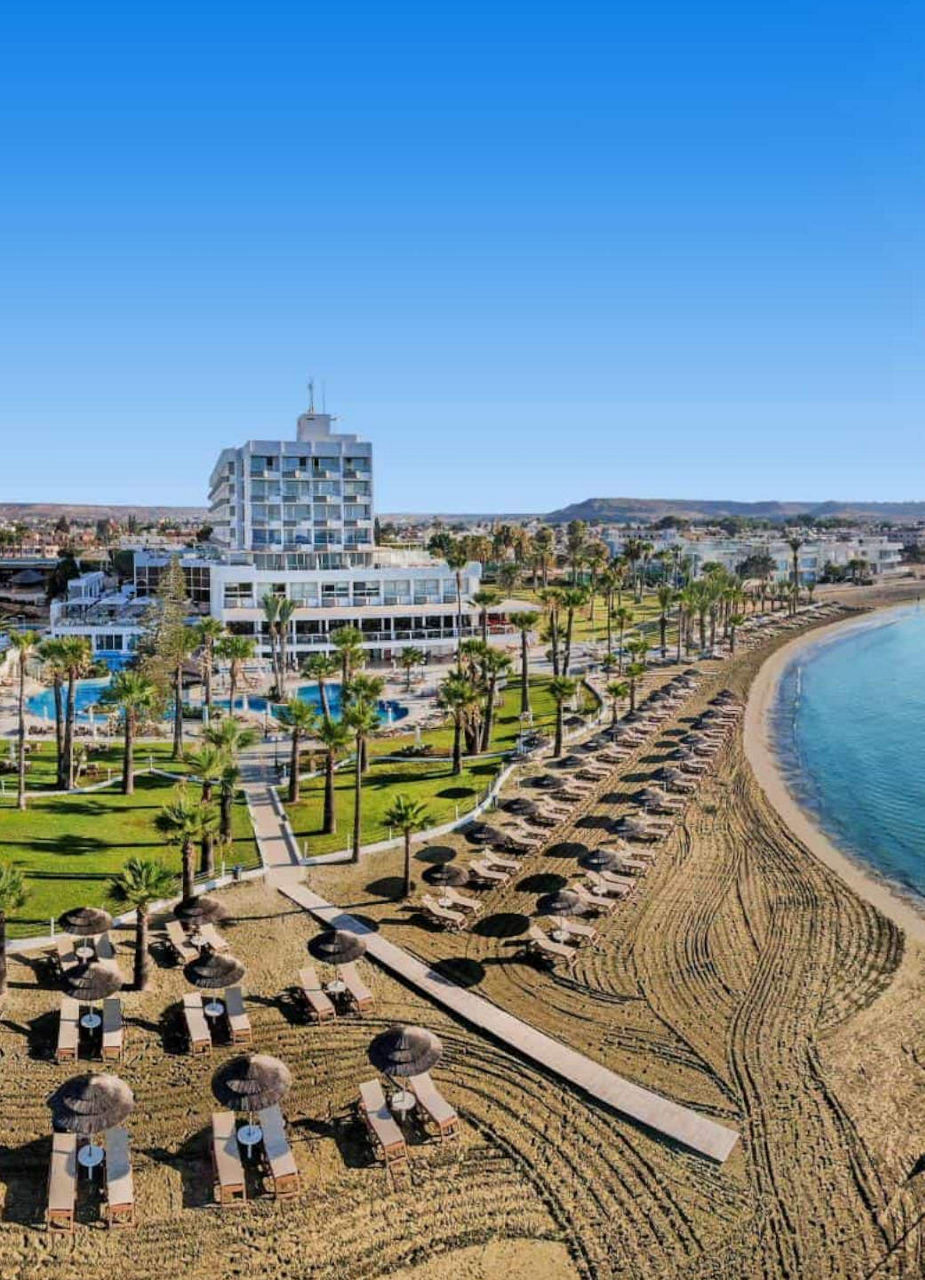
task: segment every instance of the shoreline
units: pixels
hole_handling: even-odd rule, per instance
[[[918,942],[925,945],[925,916],[886,880],[851,854],[837,846],[813,816],[798,803],[787,785],[771,737],[768,717],[776,702],[779,684],[785,670],[799,653],[819,643],[836,637],[838,633],[869,624],[891,609],[907,606],[910,601],[898,601],[893,604],[875,607],[868,617],[851,617],[814,629],[789,641],[769,656],[759,669],[749,689],[743,726],[743,746],[745,757],[765,797],[792,832],[820,862],[837,874],[845,884]]]

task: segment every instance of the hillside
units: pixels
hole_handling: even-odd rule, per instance
[[[130,516],[134,516],[140,524],[154,523],[161,520],[176,521],[182,523],[203,521],[208,514],[207,509],[196,507],[123,505],[105,504],[80,504],[0,502],[0,521],[21,522],[28,524],[54,521],[63,516],[71,521],[91,524],[100,519],[110,519],[124,523]]]
[[[564,523],[574,519],[609,523],[630,522],[653,522],[667,516],[675,516],[702,522],[734,516],[776,521],[800,514],[808,514],[818,518],[830,517],[889,522],[912,522],[925,519],[925,502],[866,502],[862,501],[786,502],[771,501],[750,503],[727,500],[644,499],[630,498],[592,498],[551,512],[544,518],[551,523]]]

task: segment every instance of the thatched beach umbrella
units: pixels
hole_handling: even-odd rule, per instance
[[[544,915],[580,916],[587,913],[588,907],[582,898],[572,889],[564,888],[542,896],[537,899],[537,913]]]
[[[572,753],[555,761],[555,767],[561,769],[571,769],[580,767],[585,763],[579,755]]]
[[[278,1104],[290,1090],[292,1082],[290,1070],[283,1062],[273,1056],[261,1054],[248,1054],[229,1059],[215,1072],[212,1079],[212,1090],[218,1101],[230,1110],[253,1112]]]
[[[485,845],[503,843],[507,838],[502,830],[489,824],[477,822],[470,825],[465,832],[466,838],[473,844]]]
[[[67,994],[81,1003],[93,1005],[113,995],[123,988],[123,975],[114,961],[93,961],[80,963],[65,976],[65,987]],[[92,1009],[81,1018],[81,1025],[88,1029],[97,1028],[101,1022],[101,1016]]]
[[[173,909],[175,917],[184,924],[191,927],[194,932],[204,924],[213,924],[225,921],[229,918],[229,912],[217,898],[202,894],[182,899]]]
[[[339,965],[350,964],[361,958],[366,952],[366,943],[363,937],[348,930],[340,929],[328,929],[310,939],[307,945],[308,952],[316,959],[333,967],[335,971],[334,980],[328,984],[327,989],[331,994],[340,995],[346,991],[346,984],[340,977],[338,971]]]
[[[674,789],[686,791],[691,791],[695,789],[696,785],[684,773],[681,769],[673,766],[668,766],[660,770],[659,775],[662,781],[668,786]]]
[[[438,1037],[427,1029],[412,1025],[395,1025],[375,1037],[369,1045],[368,1056],[374,1067],[388,1077],[408,1078],[430,1071],[442,1057],[442,1045]]]
[[[90,1143],[79,1151],[78,1160],[90,1171],[103,1160],[103,1149],[92,1142],[92,1138],[107,1129],[122,1124],[134,1108],[134,1097],[130,1088],[117,1076],[105,1073],[74,1076],[59,1086],[48,1100],[55,1131],[72,1133],[91,1138]]]
[[[530,780],[532,786],[539,789],[552,789],[561,785],[561,779],[555,775],[550,773],[546,773],[537,776]]]
[[[517,796],[502,802],[501,806],[504,811],[517,815],[526,816],[531,816],[538,812],[539,806],[536,802],[523,796]]]
[[[469,872],[465,866],[448,862],[428,868],[423,872],[423,878],[427,883],[437,886],[447,886],[457,888],[462,887],[469,882]]]
[[[648,841],[654,841],[660,839],[664,833],[661,828],[657,827],[640,816],[627,815],[622,818],[618,825],[620,830],[627,838]]]
[[[57,924],[62,931],[77,937],[95,937],[107,931],[112,927],[112,916],[104,910],[90,906],[81,906],[67,910],[58,919]],[[75,948],[75,954],[82,959],[90,959],[96,954],[92,946],[85,944]]]
[[[580,866],[585,869],[597,871],[613,871],[619,866],[620,860],[618,855],[615,851],[602,848],[589,849],[579,860]]]
[[[184,973],[189,982],[200,989],[214,991],[235,985],[243,979],[246,969],[242,962],[228,953],[220,953],[210,946],[205,944],[200,951],[199,955],[185,966]],[[224,1010],[221,1001],[214,999],[204,1006],[204,1011],[210,1016],[217,1016]]]

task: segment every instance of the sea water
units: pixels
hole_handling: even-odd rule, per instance
[[[838,847],[925,907],[925,604],[888,611],[802,650],[783,674],[771,720],[773,737],[788,787]]]

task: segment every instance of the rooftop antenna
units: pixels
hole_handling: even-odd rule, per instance
[[[309,413],[314,415],[314,380],[310,378],[308,382],[309,398]]]

